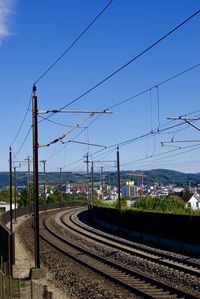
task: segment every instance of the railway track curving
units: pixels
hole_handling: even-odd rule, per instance
[[[64,225],[72,230],[85,236],[95,241],[101,242],[103,244],[108,245],[116,249],[121,250],[129,254],[138,256],[142,258],[145,258],[153,262],[157,262],[165,266],[171,267],[175,270],[181,271],[187,274],[193,275],[200,278],[200,262],[196,262],[188,256],[174,255],[173,256],[168,252],[161,250],[156,249],[148,246],[144,246],[113,235],[104,232],[100,230],[95,229],[79,220],[78,215],[81,212],[72,212],[71,215],[69,214],[61,216],[61,220]]]
[[[64,254],[69,256],[80,263],[88,267],[98,273],[105,276],[111,280],[131,290],[135,293],[145,298],[200,298],[198,296],[168,284],[128,267],[90,250],[74,241],[69,240],[65,234],[65,229],[73,232],[87,238],[92,242],[97,242],[116,249],[116,250],[125,252],[130,255],[134,255],[145,256],[152,261],[160,263],[161,258],[165,265],[174,266],[175,271],[181,271],[189,275],[199,275],[199,269],[194,267],[194,263],[176,265],[178,262],[173,261],[168,263],[166,256],[157,256],[151,252],[141,252],[130,246],[132,244],[125,244],[129,241],[122,242],[122,239],[114,237],[93,229],[80,222],[77,216],[77,209],[72,211],[64,211],[58,214],[55,211],[47,214],[41,214],[40,221],[40,233],[41,237],[55,248]]]

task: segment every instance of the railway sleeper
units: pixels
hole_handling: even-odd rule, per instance
[[[138,291],[140,288],[140,291],[144,290],[144,294],[146,290],[150,296],[151,294],[153,298],[162,298],[166,299],[168,297],[171,299],[171,298],[175,298],[180,297],[172,294],[173,295],[169,295],[169,292],[166,291],[161,288],[160,289],[155,286],[149,284],[145,282],[145,280],[138,281],[133,277],[128,276],[127,274],[122,271],[118,271],[113,267],[108,266],[106,268],[106,264],[105,262],[103,272],[106,270],[104,269],[107,268],[106,272],[112,277],[117,279],[118,278],[123,282],[128,281],[128,284],[134,288],[134,285],[136,289],[137,288],[136,285],[138,285]],[[95,263],[98,268],[102,268],[102,263],[99,263],[97,259],[97,262]],[[91,261],[87,264],[91,264],[94,265],[94,261]],[[180,272],[176,270],[173,272],[175,272],[179,273]],[[155,295],[156,293],[156,297],[154,297]]]

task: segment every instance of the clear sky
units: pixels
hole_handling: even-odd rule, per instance
[[[200,13],[165,39],[111,78],[66,108],[96,111],[101,111],[146,90],[142,95],[110,109],[113,114],[105,114],[98,117],[94,116],[64,138],[65,142],[70,140],[103,145],[108,147],[97,154],[93,154],[102,148],[69,142],[65,144],[58,142],[46,148],[39,148],[39,160],[47,160],[47,171],[58,171],[62,166],[64,171],[86,170],[83,157],[87,152],[92,155],[89,160],[105,162],[95,163],[96,172],[103,166],[105,170],[115,170],[114,162],[116,156],[116,147],[119,143],[121,169],[135,170],[140,169],[166,168],[186,172],[200,172],[200,131],[180,120],[169,122],[168,117],[176,117],[187,114],[187,118],[198,118],[200,114],[199,98],[200,94],[200,65],[174,79],[160,85],[160,83],[200,63]],[[14,160],[24,160],[29,155],[32,159],[32,133],[27,134],[31,127],[31,105],[29,105],[33,84],[70,45],[109,2],[108,0],[0,0],[0,94],[1,98],[0,121],[0,171],[7,171],[9,147],[11,144]],[[200,2],[196,0],[114,0],[104,12],[67,54],[37,83],[38,110],[60,109],[100,82],[143,51],[183,21],[200,9]],[[47,144],[66,133],[85,118],[85,114],[59,113],[39,123],[39,144]],[[144,137],[124,145],[120,143],[140,136]],[[19,133],[15,138],[29,106],[25,120]],[[200,127],[200,122],[196,119],[195,126]],[[182,125],[166,129],[177,124]],[[197,142],[187,142],[194,139]],[[173,140],[173,143],[165,143]],[[174,141],[186,141],[178,143]],[[25,166],[20,170],[26,170]]]

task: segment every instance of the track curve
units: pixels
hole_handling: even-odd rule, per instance
[[[106,257],[103,257],[88,250],[79,245],[74,241],[68,241],[64,231],[66,228],[75,231],[83,236],[94,234],[95,233],[85,229],[84,225],[77,219],[77,208],[72,211],[63,211],[58,213],[58,211],[51,212],[47,214],[41,214],[40,221],[40,233],[41,237],[58,250],[98,273],[107,277],[111,280],[130,289],[135,293],[147,298],[200,298],[200,297],[173,287],[148,276],[125,266],[115,262]],[[127,247],[127,245],[117,245],[116,242],[110,239],[105,241],[105,236],[93,236],[93,241],[95,237],[95,242],[107,243],[106,245],[112,246],[114,249],[121,250]],[[71,224],[67,223],[66,219],[70,220]],[[65,229],[61,227],[65,225]],[[152,258],[149,252],[149,256]],[[193,270],[197,272],[199,270]],[[101,240],[97,239],[100,237]],[[154,257],[154,259],[159,259]],[[194,271],[190,269],[189,271]]]

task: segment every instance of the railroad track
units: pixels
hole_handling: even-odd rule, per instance
[[[103,257],[84,248],[76,244],[66,239],[66,236],[64,236],[62,230],[58,230],[57,224],[55,221],[55,216],[56,212],[52,212],[48,215],[41,215],[40,220],[40,233],[41,237],[55,248],[64,254],[69,256],[80,263],[88,267],[98,273],[105,276],[111,280],[129,289],[136,294],[140,295],[145,298],[200,298],[182,290],[180,290],[150,277],[144,274],[142,274],[127,267],[112,261],[107,258]]]
[[[69,214],[63,215],[61,218],[62,223],[67,227],[74,231],[102,244],[104,244],[132,255],[147,259],[150,261],[155,262],[173,269],[181,271],[187,274],[194,275],[192,276],[200,277],[200,264],[196,263],[188,257],[182,256],[184,257],[176,256],[170,256],[170,254],[165,252],[161,250],[159,252],[153,248],[146,246],[142,246],[142,247],[138,244],[106,233],[99,230],[93,228],[80,221],[78,217],[79,211],[75,212],[69,212]]]

